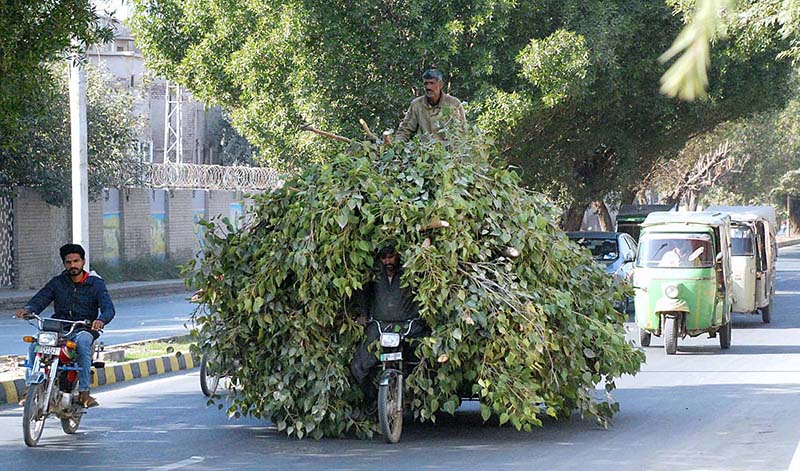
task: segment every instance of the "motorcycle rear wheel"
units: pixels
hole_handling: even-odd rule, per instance
[[[33,384],[29,386],[29,390],[25,401],[23,415],[23,436],[26,445],[30,447],[36,446],[42,434],[46,417],[44,409],[47,406],[44,403],[45,390],[43,384]]]
[[[401,437],[403,419],[402,408],[398,406],[398,380],[402,381],[397,374],[391,374],[387,383],[379,385],[378,398],[378,411],[380,427],[384,440],[388,443],[397,443]]]
[[[200,371],[200,382],[201,390],[205,396],[209,397],[215,394],[219,384],[220,376],[210,373],[208,364],[209,360],[208,354],[204,353],[201,360]]]
[[[77,414],[73,416],[67,417],[61,419],[62,430],[67,434],[74,434],[78,430],[81,420],[82,414]]]

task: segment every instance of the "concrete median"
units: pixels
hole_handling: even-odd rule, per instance
[[[191,354],[184,354],[180,352],[157,357],[135,360],[106,366],[102,368],[93,368],[91,388],[97,388],[101,386],[113,384],[131,380],[191,369],[199,366],[200,362],[199,358]],[[23,378],[17,378],[0,382],[0,404],[17,404],[25,388],[25,382]]]

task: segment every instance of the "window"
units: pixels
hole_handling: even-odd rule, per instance
[[[735,256],[750,256],[754,255],[754,239],[752,230],[747,226],[737,226],[732,226],[730,231],[732,255]]]
[[[613,239],[587,238],[582,238],[575,240],[579,245],[590,250],[595,261],[602,262],[610,262],[615,260],[618,258],[619,250],[617,241]]]
[[[670,233],[647,233],[642,236],[638,250],[637,266],[644,267],[693,268],[706,268],[714,266],[714,255],[712,239],[710,235],[701,233],[674,234]]]

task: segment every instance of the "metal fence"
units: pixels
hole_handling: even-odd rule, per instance
[[[13,287],[14,282],[13,261],[13,201],[12,196],[0,193],[0,260],[3,260],[0,264],[0,287]]]

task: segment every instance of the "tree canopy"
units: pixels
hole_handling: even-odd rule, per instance
[[[69,201],[71,190],[69,185],[71,168],[71,139],[67,66],[64,62],[48,66],[46,79],[39,83],[40,91],[29,105],[31,111],[18,115],[16,123],[21,138],[10,147],[0,147],[0,187],[26,186],[36,189],[48,203],[60,206]],[[89,185],[90,194],[95,195],[103,188],[116,186],[134,176],[139,162],[134,146],[141,122],[133,114],[133,95],[107,73],[87,64],[87,106]]]
[[[39,104],[49,99],[47,95],[53,93],[53,77],[48,65],[53,60],[66,57],[65,52],[85,49],[88,45],[109,41],[112,36],[112,29],[99,22],[99,14],[90,0],[64,0],[55,2],[50,0],[11,0],[0,3],[0,149],[4,152],[16,152],[27,136],[28,131],[20,122],[41,117],[36,114],[44,109]]]
[[[686,4],[637,0],[600,1],[418,0],[407,2],[342,2],[293,0],[241,2],[216,1],[136,0],[133,27],[140,45],[154,70],[188,86],[197,97],[230,110],[234,126],[271,158],[304,161],[325,158],[332,144],[298,132],[298,126],[306,122],[350,136],[358,133],[357,117],[366,117],[375,128],[395,128],[420,82],[420,72],[432,64],[444,71],[451,94],[469,102],[468,115],[495,136],[503,157],[520,167],[523,181],[580,215],[586,203],[611,191],[623,192],[639,181],[657,157],[679,151],[690,136],[731,119],[784,103],[791,64],[775,60],[788,44],[778,27],[730,29],[725,40],[716,44],[711,70],[712,80],[707,99],[686,104],[659,94],[658,83],[665,68],[658,60],[682,29]]]

